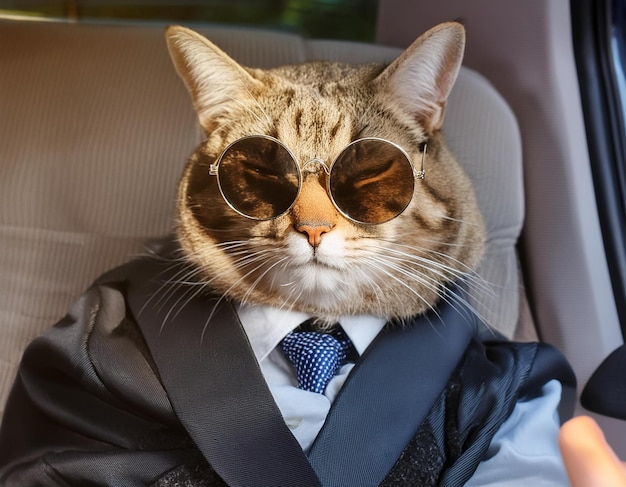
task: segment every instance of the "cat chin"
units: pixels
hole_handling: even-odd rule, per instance
[[[296,297],[298,301],[306,301],[310,304],[327,302],[332,301],[340,297],[349,285],[345,275],[339,270],[315,263],[308,263],[310,264],[295,266],[278,271],[272,277],[272,281],[284,283],[273,290],[285,298]]]
[[[298,303],[304,304],[308,307],[319,307],[321,302],[323,307],[336,308],[353,299],[351,291],[359,287],[346,261],[345,248],[345,240],[340,231],[326,234],[318,248],[313,249],[302,235],[294,233],[288,236],[286,250],[289,260],[288,264],[272,273],[271,281],[284,283],[275,290],[285,299],[297,297]]]

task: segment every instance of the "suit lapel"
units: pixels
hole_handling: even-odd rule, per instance
[[[319,481],[296,440],[286,426],[263,377],[243,329],[231,304],[212,297],[195,296],[195,289],[166,283],[175,282],[180,267],[145,260],[133,274],[128,285],[128,299],[131,311],[141,328],[175,412],[211,466],[230,487],[281,485],[312,487],[320,485]]]
[[[131,312],[142,330],[176,414],[209,463],[229,486],[253,486],[282,485],[307,487],[341,485],[376,486],[383,481],[426,416],[433,403],[445,386],[475,331],[475,317],[462,306],[446,305],[406,326],[389,326],[376,338],[353,370],[337,398],[307,458],[285,424],[269,390],[232,304],[213,297],[191,296],[195,290],[166,283],[175,281],[180,269],[168,263],[144,261],[133,271],[128,283],[128,300]],[[167,296],[167,303],[179,303],[179,308],[168,314],[171,306],[159,304],[160,296]]]
[[[336,399],[324,425],[309,453],[309,460],[323,485],[344,485],[377,486],[383,481],[427,415],[432,405],[445,387],[452,373],[457,366],[475,330],[475,318],[465,307],[447,304],[439,308],[437,314],[433,313],[419,319],[407,326],[389,326],[379,334],[352,372]]]

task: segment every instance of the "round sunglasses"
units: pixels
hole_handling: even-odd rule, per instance
[[[334,205],[341,214],[355,222],[365,224],[382,224],[398,216],[407,208],[413,196],[415,179],[425,179],[424,162],[427,147],[424,143],[420,170],[416,170],[408,154],[399,145],[384,139],[371,137],[355,140],[345,147],[329,167],[323,160],[316,158],[306,161],[301,168],[294,154],[281,142],[273,137],[265,135],[250,135],[239,139],[228,145],[215,162],[210,165],[209,174],[216,177],[220,191],[224,199],[233,210],[243,216],[255,220],[269,220],[281,216],[293,206],[299,194],[305,173],[326,172],[327,191]]]

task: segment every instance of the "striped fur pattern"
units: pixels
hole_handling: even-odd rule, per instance
[[[262,70],[242,67],[204,37],[184,27],[169,27],[166,38],[175,65],[189,91],[206,138],[191,157],[180,181],[177,236],[183,249],[183,260],[193,263],[193,275],[181,276],[181,280],[197,282],[234,300],[308,312],[330,322],[343,315],[365,314],[401,319],[419,314],[434,306],[452,281],[465,281],[470,289],[482,286],[474,273],[484,249],[484,226],[469,179],[445,145],[441,131],[446,101],[457,75],[464,51],[465,29],[458,23],[443,23],[426,32],[390,65],[351,65],[319,62]],[[315,157],[330,163],[344,147],[357,138],[380,137],[400,145],[418,165],[427,144],[426,179],[416,181],[413,200],[401,216],[380,225],[362,225],[346,219],[336,210],[326,191],[325,173],[305,170],[300,194],[290,211],[270,221],[253,221],[234,212],[221,197],[215,178],[207,175],[209,166],[230,142],[251,134],[265,134],[277,138],[291,150],[301,164]]]

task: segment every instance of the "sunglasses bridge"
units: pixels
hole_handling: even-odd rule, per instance
[[[320,168],[325,172],[327,176],[330,176],[330,169],[328,165],[322,159],[318,158],[312,158],[305,162],[300,169],[301,173],[320,173]],[[307,167],[312,166],[318,167],[312,170]]]

